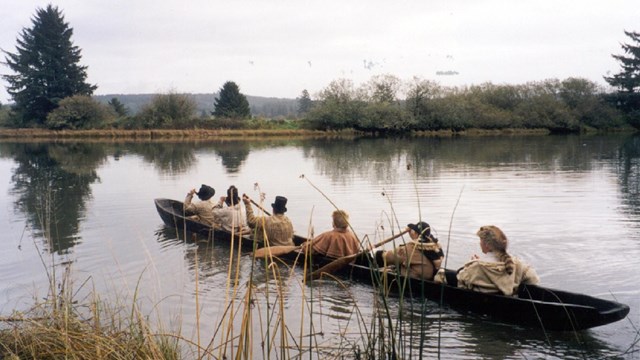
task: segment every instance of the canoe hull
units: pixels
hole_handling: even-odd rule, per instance
[[[629,312],[629,306],[615,302],[575,293],[533,285],[522,285],[519,290],[517,296],[511,297],[495,294],[488,294],[456,287],[456,272],[448,269],[446,275],[448,284],[443,284],[401,276],[376,269],[372,270],[369,266],[355,264],[349,268],[347,276],[356,281],[365,281],[371,284],[388,284],[384,287],[388,293],[398,294],[403,293],[404,297],[428,299],[462,313],[466,312],[507,323],[553,331],[578,331],[615,322],[625,318]]]

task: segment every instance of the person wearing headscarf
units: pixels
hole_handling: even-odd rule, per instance
[[[232,232],[245,232],[249,230],[246,224],[246,218],[244,213],[243,213],[240,199],[238,195],[238,189],[232,184],[227,191],[227,195],[220,198],[219,208],[214,209],[213,211],[217,221],[223,229]]]
[[[243,202],[245,203],[247,224],[252,230],[256,241],[268,242],[269,246],[294,246],[293,237],[294,233],[293,226],[290,220],[285,214],[287,210],[286,206],[288,199],[283,196],[276,196],[274,203],[271,204],[273,213],[269,216],[254,216],[251,200],[246,194],[243,194]]]
[[[349,216],[347,212],[342,210],[335,210],[332,214],[332,223],[333,229],[322,233],[311,240],[310,246],[313,254],[319,254],[334,258],[339,258],[345,256],[356,254],[360,251],[360,243],[355,235],[349,228]]]
[[[520,284],[539,284],[538,276],[533,268],[507,253],[508,239],[501,229],[493,225],[481,226],[476,233],[480,240],[481,255],[473,255],[471,260],[457,273],[458,287],[489,293],[500,293],[510,296],[516,294]]]
[[[190,218],[199,221],[203,222],[211,226],[215,226],[217,225],[213,210],[216,205],[211,199],[215,193],[215,189],[207,185],[202,184],[199,190],[196,192],[195,188],[190,190],[187,195],[184,202],[184,208],[185,212],[191,213]],[[192,202],[193,196],[197,195],[200,200],[199,202]]]
[[[435,274],[441,266],[444,254],[438,243],[438,239],[432,235],[430,225],[423,221],[412,224],[408,224],[407,226],[411,240],[393,250],[378,250],[375,254],[376,263],[380,266],[395,266],[397,271],[402,275],[425,280],[432,280]]]

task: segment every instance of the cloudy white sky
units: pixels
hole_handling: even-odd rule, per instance
[[[0,0],[0,49],[15,53],[16,38],[23,27],[31,27],[31,19],[37,8],[52,3],[63,11],[65,19],[74,30],[73,42],[82,49],[82,64],[88,66],[88,82],[99,85],[96,94],[125,94],[167,92],[211,93],[219,90],[226,80],[235,81],[246,95],[295,98],[306,88],[313,95],[335,79],[348,78],[358,85],[379,74],[392,74],[406,81],[415,76],[436,81],[443,85],[464,85],[491,82],[498,84],[527,82],[552,78],[583,77],[604,85],[602,75],[619,72],[619,65],[610,55],[621,53],[620,43],[629,42],[623,30],[640,31],[640,5],[637,0],[419,0],[414,1],[342,0],[307,1],[303,0],[254,1],[180,0],[70,0],[48,1],[26,0]],[[0,87],[0,102],[6,103],[10,99],[3,80]],[[10,69],[0,64],[0,73],[6,74]],[[443,71],[456,72],[456,75],[437,75]]]

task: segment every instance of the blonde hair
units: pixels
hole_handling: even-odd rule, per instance
[[[341,228],[347,228],[349,225],[349,217],[348,213],[342,210],[335,210],[332,214],[333,223],[334,227]]]
[[[483,226],[478,230],[477,234],[481,240],[488,246],[490,250],[496,252],[500,260],[505,263],[505,267],[508,274],[512,274],[515,269],[515,264],[511,256],[506,252],[508,245],[508,239],[501,229],[493,225],[486,225],[488,226]]]

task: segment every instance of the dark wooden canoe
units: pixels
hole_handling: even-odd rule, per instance
[[[405,298],[429,299],[461,312],[468,312],[502,322],[553,331],[570,331],[581,330],[608,324],[625,318],[631,309],[626,305],[585,295],[533,285],[522,285],[516,296],[510,297],[501,295],[476,292],[457,287],[456,272],[452,270],[446,270],[447,284],[442,284],[400,276],[391,272],[385,273],[372,264],[369,257],[361,257],[356,263],[345,266],[339,275],[356,281],[368,283],[380,289],[379,284],[389,284],[385,290],[397,294],[402,293]],[[156,208],[165,224],[180,231],[184,230],[204,235],[213,240],[230,241],[231,234],[223,230],[213,229],[208,225],[192,220],[185,216],[182,202],[168,199],[155,199]],[[250,236],[236,236],[246,248],[262,247],[262,243],[254,243]],[[315,256],[313,261],[319,265],[328,264],[332,259]],[[299,245],[306,239],[297,235],[293,241]],[[291,258],[299,256],[294,252],[284,257]],[[383,283],[382,276],[387,276]]]
[[[502,322],[554,331],[569,331],[582,330],[615,322],[625,318],[630,310],[627,305],[586,295],[533,285],[522,285],[515,297],[496,294],[489,294],[457,288],[456,270],[446,270],[447,284],[443,284],[400,276],[393,273],[384,273],[374,265],[364,264],[353,264],[345,270],[350,278],[374,284],[389,283],[390,291],[397,294],[401,292],[407,297],[429,299],[461,312],[467,312],[487,317]],[[382,282],[383,276],[388,277]]]
[[[191,233],[197,233],[202,235],[213,241],[229,241],[233,238],[231,233],[222,229],[215,229],[209,225],[189,218],[189,214],[184,212],[184,206],[183,202],[175,200],[163,198],[158,198],[154,200],[156,208],[161,218],[167,227],[173,228],[177,231],[187,231]],[[243,247],[250,249],[254,247],[261,247],[265,244],[261,242],[254,242],[250,235],[241,235],[237,233],[233,235],[235,240],[240,240]],[[302,237],[295,235],[293,240],[297,246],[307,240]]]

